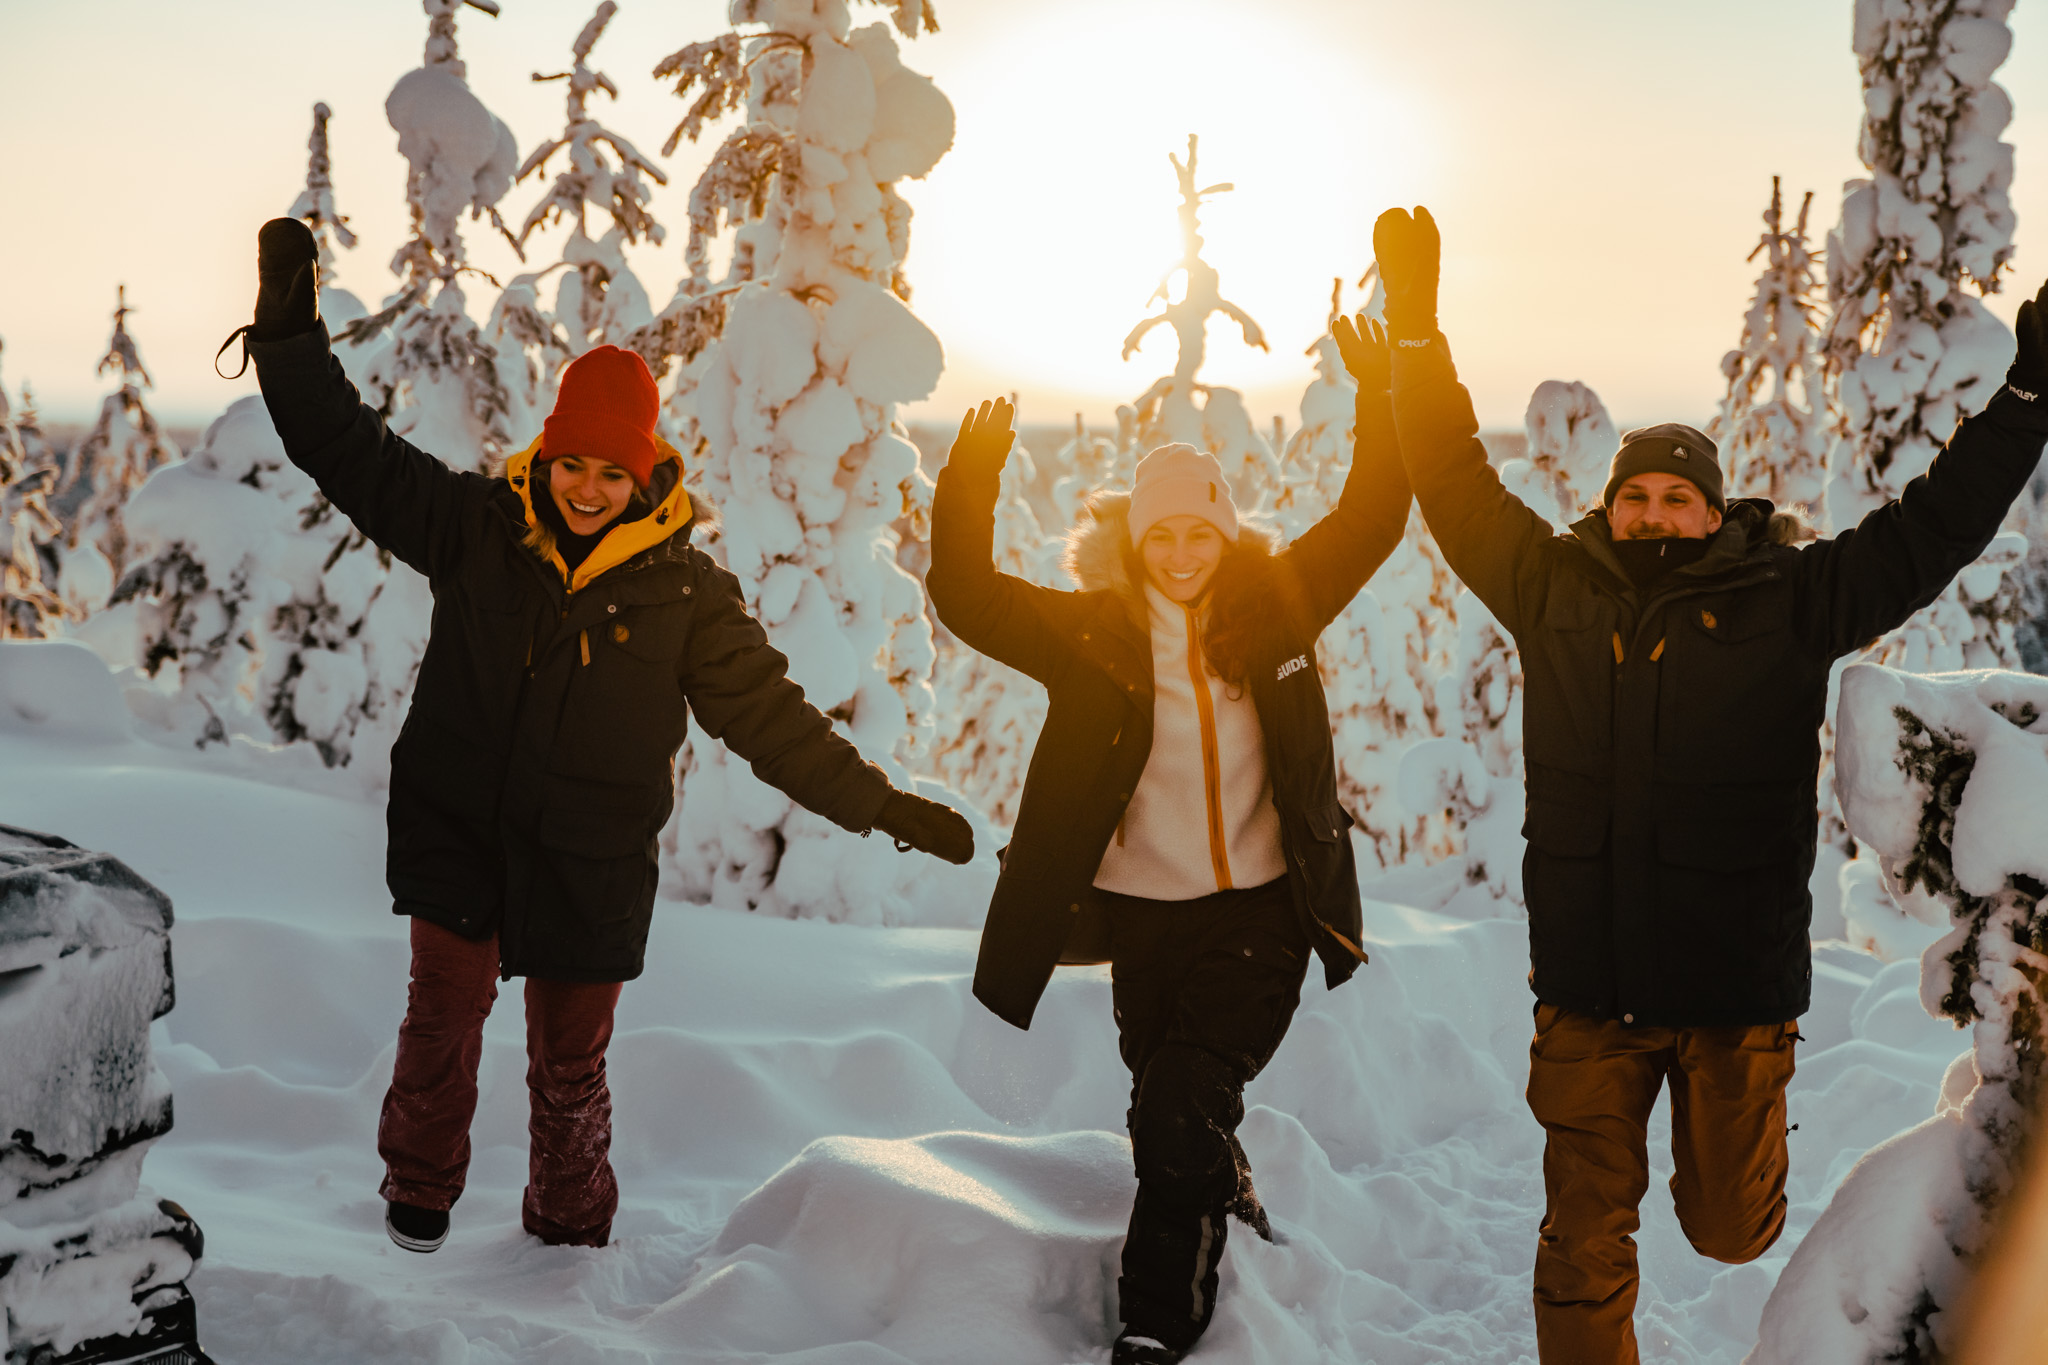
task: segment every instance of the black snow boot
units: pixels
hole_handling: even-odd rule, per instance
[[[385,1228],[393,1243],[405,1250],[420,1253],[432,1253],[446,1241],[451,1217],[447,1210],[434,1210],[395,1201],[387,1203]]]
[[[1171,1347],[1154,1338],[1126,1332],[1118,1337],[1113,1345],[1111,1365],[1177,1365],[1185,1356],[1185,1351]]]

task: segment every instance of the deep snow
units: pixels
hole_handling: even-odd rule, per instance
[[[15,712],[0,713],[0,819],[117,854],[174,898],[178,1007],[155,1027],[158,1058],[176,1093],[177,1127],[149,1155],[146,1183],[189,1207],[207,1234],[207,1256],[193,1280],[203,1339],[223,1365],[299,1362],[832,1362],[1102,1362],[1113,1330],[1115,1261],[1132,1186],[1104,969],[1062,969],[1029,1035],[996,1021],[971,999],[972,931],[863,927],[666,903],[656,916],[646,976],[625,988],[611,1063],[623,1204],[609,1249],[545,1249],[518,1230],[525,1157],[522,1027],[517,990],[506,992],[488,1028],[471,1181],[447,1248],[428,1259],[395,1250],[382,1234],[373,1131],[405,992],[406,939],[382,886],[382,800],[315,766],[245,748],[186,751],[131,739],[76,692],[67,730]],[[1243,1137],[1280,1242],[1231,1239],[1218,1318],[1194,1361],[1533,1361],[1528,1275],[1540,1205],[1540,1134],[1521,1102],[1530,1020],[1523,925],[1370,901],[1371,966],[1335,994],[1311,981],[1291,1036],[1251,1092]],[[1668,1204],[1668,1119],[1655,1124],[1638,1321],[1648,1362],[1736,1362],[1747,1353],[1777,1271],[1863,1151],[1932,1114],[1944,1069],[1968,1040],[1920,1009],[1917,967],[1824,945],[1792,1097],[1793,1205],[1787,1238],[1758,1264],[1730,1269],[1697,1258],[1683,1242]]]

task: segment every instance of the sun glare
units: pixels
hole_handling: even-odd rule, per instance
[[[1146,301],[1165,280],[1169,298],[1180,298],[1178,192],[1168,153],[1185,156],[1188,133],[1199,135],[1199,184],[1232,184],[1203,210],[1204,258],[1220,272],[1222,293],[1265,327],[1270,355],[1245,346],[1234,323],[1212,319],[1204,379],[1246,389],[1306,379],[1301,350],[1321,333],[1334,275],[1354,284],[1370,262],[1371,217],[1401,195],[1419,195],[1428,158],[1417,117],[1370,60],[1354,61],[1324,34],[1251,7],[1198,2],[1051,8],[1004,38],[995,58],[953,76],[983,91],[959,125],[955,149],[926,184],[908,188],[920,220],[909,273],[983,280],[975,293],[919,294],[918,307],[948,344],[948,380],[934,404],[956,406],[965,385],[1028,386],[1081,406],[1099,419],[1173,366],[1172,331],[1155,329],[1128,363],[1118,358],[1125,334],[1160,304]],[[1040,411],[1029,420],[1060,420],[1067,414]]]

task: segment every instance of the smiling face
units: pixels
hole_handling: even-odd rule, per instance
[[[1696,483],[1675,475],[1654,472],[1634,475],[1618,486],[1608,510],[1612,539],[1703,539],[1719,530],[1723,515],[1709,503]]]
[[[619,516],[626,508],[636,487],[631,476],[624,468],[610,461],[595,457],[567,454],[547,461],[549,492],[570,531],[579,537],[594,534]]]
[[[1139,546],[1147,578],[1161,593],[1179,604],[1197,600],[1209,586],[1227,543],[1220,530],[1207,521],[1194,515],[1182,514],[1164,518],[1147,530]]]

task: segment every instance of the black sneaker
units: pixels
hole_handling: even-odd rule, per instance
[[[1155,1338],[1127,1333],[1118,1336],[1113,1345],[1111,1365],[1177,1365],[1187,1352],[1169,1346]]]
[[[420,1253],[432,1253],[446,1241],[451,1217],[447,1210],[434,1210],[400,1202],[387,1202],[385,1228],[393,1243],[405,1250]]]

